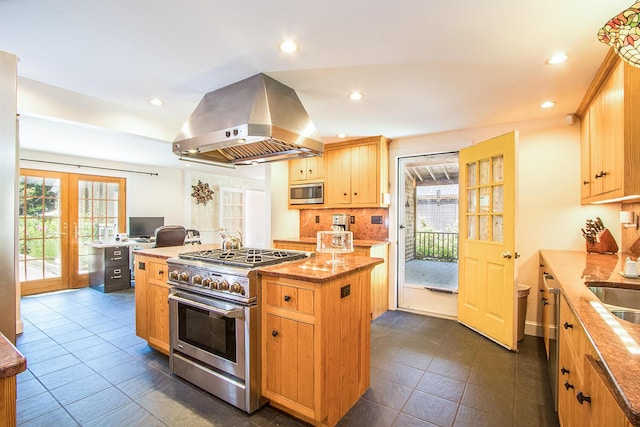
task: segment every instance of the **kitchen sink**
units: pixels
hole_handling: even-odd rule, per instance
[[[627,321],[637,324],[640,324],[640,311],[630,310],[621,310],[613,309],[615,310],[611,310],[611,313],[621,319]]]
[[[613,307],[608,307],[611,311],[617,308],[623,308],[640,310],[640,289],[631,289],[601,286],[589,286],[588,289],[593,292],[600,301],[607,306],[615,306]]]

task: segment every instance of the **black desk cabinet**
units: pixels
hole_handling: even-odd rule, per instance
[[[89,265],[89,276],[90,286],[105,293],[127,289],[131,286],[131,278],[129,258],[129,246],[108,246],[106,247],[92,247]]]

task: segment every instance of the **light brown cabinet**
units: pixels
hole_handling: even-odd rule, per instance
[[[383,258],[385,262],[375,266],[371,272],[371,320],[375,319],[388,310],[388,297],[389,293],[388,282],[388,244],[365,247],[358,247],[354,248],[354,255],[379,258]],[[286,241],[274,241],[274,247],[278,249],[297,250],[308,252],[315,252],[317,245],[310,243]]]
[[[307,181],[318,181],[324,179],[324,162],[323,157],[314,156],[312,157],[297,159],[289,161],[289,183],[299,183]]]
[[[325,203],[327,207],[386,207],[389,203],[385,195],[389,192],[388,171],[388,145],[390,140],[382,136],[378,136],[325,145],[324,155],[326,167],[325,184]]]
[[[136,305],[136,334],[147,341],[151,347],[165,354],[169,355],[169,309],[168,298],[170,286],[166,283],[168,275],[168,266],[164,259],[136,255],[135,260],[135,283]]]
[[[622,409],[615,399],[609,382],[602,369],[597,362],[597,354],[588,337],[566,301],[562,296],[560,300],[559,342],[558,387],[558,415],[561,427],[606,426],[618,426],[622,427],[630,424]]]
[[[640,165],[640,145],[636,143],[640,135],[640,121],[637,117],[635,107],[640,101],[640,70],[623,62],[614,54],[610,53],[606,58],[587,93],[578,111],[581,118],[581,200],[583,204],[598,201],[625,198],[640,197],[640,176],[635,172]]]
[[[357,272],[320,284],[280,277],[261,277],[262,311],[262,393],[273,405],[314,425],[334,426],[369,387],[370,377],[370,323],[368,317],[369,305],[368,282],[369,270]]]

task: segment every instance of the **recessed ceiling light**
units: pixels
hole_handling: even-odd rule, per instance
[[[149,99],[149,103],[156,106],[160,106],[164,105],[164,102],[160,99],[155,97]]]
[[[349,97],[350,99],[356,101],[362,99],[363,96],[362,93],[355,91],[349,95]]]
[[[292,40],[284,40],[286,41],[281,42],[279,46],[279,49],[283,52],[288,53],[292,53],[298,50],[298,47],[297,43]]]
[[[345,138],[346,136],[346,134],[344,133],[341,133],[337,134],[337,137],[340,138]]]
[[[555,102],[553,101],[544,101],[539,107],[544,109],[553,107],[555,104]]]
[[[551,57],[547,62],[548,64],[553,65],[559,64],[565,62],[568,58],[567,54],[561,53],[557,53]]]

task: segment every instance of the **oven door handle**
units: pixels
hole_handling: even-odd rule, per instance
[[[181,297],[176,294],[170,294],[168,299],[179,302],[214,313],[218,315],[223,316],[229,318],[237,318],[241,319],[244,318],[244,308],[237,308],[230,310],[226,310],[221,308],[191,300],[191,299]]]

